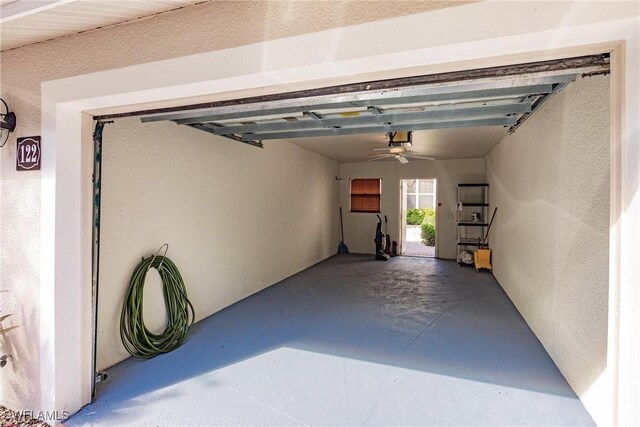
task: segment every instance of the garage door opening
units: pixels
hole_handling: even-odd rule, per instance
[[[415,178],[401,180],[401,208],[400,215],[402,227],[401,234],[401,241],[402,255],[419,257],[436,258],[437,215],[436,202],[437,198],[436,193],[436,179],[424,179]]]
[[[97,224],[119,230],[110,234],[113,246],[97,250],[107,254],[101,263],[130,264],[142,254],[125,258],[117,245],[133,248],[141,240],[136,233],[145,235],[144,251],[154,251],[166,242],[186,259],[212,265],[205,255],[212,252],[211,242],[225,250],[215,250],[216,258],[241,272],[228,268],[224,279],[241,281],[246,288],[231,297],[220,291],[221,298],[202,299],[198,320],[221,309],[235,299],[249,295],[334,253],[338,228],[336,217],[339,187],[334,185],[346,162],[416,178],[402,178],[402,197],[391,194],[382,198],[381,212],[390,213],[390,230],[405,225],[397,237],[403,255],[434,257],[455,245],[455,231],[451,233],[451,212],[443,216],[441,228],[435,215],[414,209],[436,209],[436,178],[419,172],[435,164],[443,164],[438,192],[450,191],[458,181],[472,179],[467,157],[483,158],[490,148],[474,140],[456,153],[450,150],[457,144],[447,141],[448,152],[434,153],[427,134],[465,129],[477,134],[486,129],[497,129],[503,134],[516,131],[546,102],[585,73],[605,73],[610,63],[606,54],[593,56],[368,82],[168,108],[98,116],[97,121],[116,119],[125,126],[112,128],[122,145],[117,152],[107,148],[103,157],[114,166],[104,180],[108,199],[111,178],[111,200],[104,204],[116,213],[127,212],[127,204],[133,201],[149,210],[137,209],[136,218],[103,217]],[[365,253],[373,248],[371,232],[375,227],[375,213],[361,213],[345,217],[346,241],[354,252]],[[410,151],[438,160],[412,160],[406,164],[391,158],[369,163],[372,155],[378,156],[383,146]],[[113,342],[106,342],[98,370],[127,357],[117,346],[118,336],[111,331],[102,334]],[[101,299],[98,309],[115,322],[119,302],[116,294]],[[166,179],[165,194],[171,201],[154,210],[156,195],[148,190]],[[407,130],[416,133],[412,143],[392,142],[383,135]],[[232,253],[242,253],[261,262],[248,270]],[[294,144],[323,156],[311,159],[305,152],[289,149]],[[99,269],[115,282],[115,265]],[[269,218],[269,227],[256,226],[257,211],[260,218]],[[219,273],[213,269],[196,271],[206,277],[215,277]],[[120,267],[119,284],[127,282],[127,269]],[[189,222],[184,221],[185,207],[193,207]],[[362,240],[362,250],[353,249],[352,241]],[[365,144],[357,144],[358,137],[374,137]],[[382,180],[390,183],[397,193],[398,179]],[[385,175],[376,173],[360,173],[360,177]],[[311,246],[299,239],[310,235]],[[157,138],[171,132],[173,140]],[[204,286],[201,292],[211,296],[212,291]],[[415,173],[403,173],[404,168],[414,168]],[[409,213],[417,218],[406,224]],[[456,168],[455,178],[446,175]],[[136,187],[133,182],[142,184],[139,194]],[[139,142],[131,144],[133,134]],[[192,167],[199,162],[207,167]],[[295,267],[287,260],[297,260]],[[472,151],[484,147],[486,152]],[[211,217],[221,219],[212,224]]]
[[[177,251],[176,260],[186,266],[196,258],[201,265],[214,264],[207,256],[213,251],[197,251],[197,247],[226,246],[225,253],[215,252],[218,264],[225,266],[225,276],[215,277],[217,269],[185,270],[187,278],[214,277],[218,282],[235,280],[239,277],[248,287],[232,297],[203,285],[196,293],[207,298],[199,298],[199,320],[220,310],[233,299],[241,299],[276,281],[276,277],[289,277],[291,270],[301,269],[325,256],[324,250],[335,251],[335,241],[327,241],[326,236],[332,233],[332,222],[317,218],[335,218],[336,182],[341,174],[348,183],[350,176],[342,174],[342,164],[315,156],[312,160],[306,152],[290,148],[296,143],[284,144],[274,140],[301,137],[351,137],[353,131],[373,132],[370,128],[358,129],[378,116],[390,120],[395,113],[402,124],[418,114],[424,121],[412,125],[419,132],[438,128],[443,122],[448,126],[479,126],[478,120],[459,115],[485,113],[487,123],[511,126],[514,131],[530,113],[538,98],[538,89],[555,93],[562,89],[563,81],[548,84],[548,88],[516,87],[515,93],[510,82],[508,94],[501,90],[506,88],[491,87],[486,92],[473,92],[471,85],[461,93],[455,93],[450,84],[437,93],[413,93],[431,104],[418,106],[402,106],[398,111],[388,112],[384,108],[367,108],[367,100],[356,100],[360,116],[354,114],[353,107],[340,107],[348,111],[318,112],[315,108],[303,105],[291,112],[292,106],[286,106],[286,118],[256,116],[255,110],[223,112],[207,111],[205,117],[192,118],[147,119],[144,125],[135,118],[123,119],[124,128],[115,128],[121,145],[113,144],[114,152],[105,154],[114,170],[125,174],[118,177],[112,174],[112,188],[126,188],[122,183],[132,182],[126,175],[137,166],[134,160],[128,167],[124,159],[145,159],[141,189],[150,188],[168,177],[176,202],[165,207],[161,216],[152,210],[155,194],[143,191],[135,198],[131,191],[135,186],[111,193],[111,210],[116,213],[126,212],[130,200],[144,200],[143,206],[148,206],[149,215],[137,214],[142,219],[146,229],[136,228],[133,219],[129,228],[110,236],[112,244],[105,261],[124,264],[133,261],[120,255],[115,244],[125,245],[128,238],[133,248],[138,231],[152,237],[158,230],[171,230],[173,241],[188,236],[184,243],[171,246]],[[403,176],[415,176],[419,178],[403,178],[400,185],[402,197],[387,197],[382,201],[393,200],[387,212],[400,212],[400,224],[406,224],[410,209],[436,209],[436,188],[453,188],[456,185],[449,180],[430,178],[414,172]],[[428,213],[402,228],[399,238],[403,255],[436,256],[435,238],[424,245],[421,226]],[[263,264],[252,264],[252,269],[236,257],[232,241],[250,242],[250,253],[244,253]],[[389,171],[404,167],[423,168],[425,163],[411,161],[410,166],[396,164],[395,160],[369,163]],[[185,207],[194,206],[203,217],[190,220],[194,227],[178,228],[175,225],[184,223]],[[444,93],[449,98],[460,99],[464,105],[442,108],[434,100]],[[416,242],[434,251],[428,254],[412,254],[407,243]],[[367,214],[357,215],[369,246],[371,226],[366,225]],[[116,352],[105,354],[102,365],[107,367],[124,356]],[[286,264],[308,257],[292,267],[274,268],[276,258],[289,260]],[[269,227],[247,228],[256,223],[256,211],[262,218],[270,218]],[[129,134],[142,137],[137,145],[121,143]],[[470,172],[464,168],[464,159],[453,159],[447,165],[458,165],[461,174]],[[147,244],[150,251],[168,240],[163,236]],[[405,278],[390,275],[381,278],[382,285]],[[216,167],[194,168],[194,158]],[[312,241],[316,251],[312,258],[304,241]],[[210,217],[223,219],[217,229],[210,224]],[[488,107],[474,97],[489,98],[493,104]],[[323,314],[309,321],[328,322]],[[411,103],[409,99],[399,99],[388,104]],[[307,202],[299,207],[289,202],[293,199]],[[332,107],[318,101],[318,111]],[[398,191],[398,178],[388,180]],[[290,234],[280,235],[279,230],[290,229]],[[339,266],[331,266],[331,274],[340,270]],[[361,117],[357,123],[346,123],[355,117]],[[154,162],[168,167],[164,169],[155,167]],[[436,231],[436,216],[433,214],[434,234]],[[160,138],[159,135],[173,135],[174,138]],[[358,359],[344,354],[344,360]],[[101,310],[110,317],[105,304]],[[358,231],[354,226],[347,229],[352,233]],[[318,197],[325,201],[319,209]],[[308,223],[319,226],[309,230]],[[383,125],[375,133],[389,128]],[[113,299],[111,310],[118,305]],[[189,126],[173,126],[174,122]],[[447,215],[441,217],[446,226]],[[413,267],[404,265],[408,272]],[[233,186],[251,182],[251,185]],[[334,296],[326,295],[323,298],[331,299]],[[111,225],[117,224],[113,216]]]

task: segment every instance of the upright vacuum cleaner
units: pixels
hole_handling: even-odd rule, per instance
[[[382,231],[382,221],[381,216],[377,215],[379,221],[376,227],[375,244],[376,245],[375,260],[387,261],[391,257],[385,251],[386,236]]]

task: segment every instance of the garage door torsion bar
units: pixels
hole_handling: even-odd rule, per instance
[[[531,63],[443,73],[349,84],[260,96],[172,107],[144,110],[99,116],[95,118],[99,120],[158,114],[181,112],[185,111],[244,104],[277,101],[317,96],[343,94],[358,92],[376,91],[411,86],[460,81],[511,76],[577,69],[588,67],[600,67],[607,70],[609,66],[609,54],[603,54],[556,60],[535,62]]]

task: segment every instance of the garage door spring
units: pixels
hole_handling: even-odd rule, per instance
[[[188,298],[183,280],[176,266],[166,255],[169,246],[165,244],[160,250],[166,246],[165,255],[156,254],[142,260],[135,269],[129,283],[122,310],[120,322],[120,333],[122,341],[127,351],[136,358],[147,359],[162,353],[170,352],[183,344],[194,321],[194,309]],[[167,321],[164,331],[159,334],[151,333],[144,324],[143,313],[143,293],[146,275],[152,267],[156,269],[161,278],[165,306],[167,313]]]

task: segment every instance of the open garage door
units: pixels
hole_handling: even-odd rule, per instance
[[[261,147],[263,140],[336,136],[484,126],[505,126],[512,133],[547,100],[581,75],[609,73],[609,59],[607,54],[517,65],[359,83],[286,93],[161,109],[96,117],[101,120],[134,115],[143,116],[143,123],[168,120],[240,142]]]

